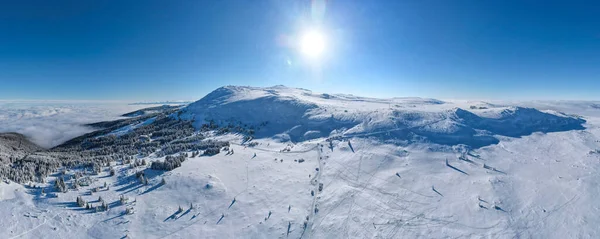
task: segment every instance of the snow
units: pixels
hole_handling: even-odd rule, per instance
[[[195,120],[197,128],[211,120],[224,125],[237,122],[257,127],[256,137],[263,138],[275,136],[280,139],[289,138],[293,143],[315,138],[332,136],[331,131],[346,136],[355,136],[380,133],[398,140],[415,140],[415,136],[424,137],[425,141],[448,145],[464,144],[475,148],[497,143],[497,139],[488,135],[481,135],[481,131],[488,131],[492,135],[500,135],[518,137],[536,132],[551,132],[578,129],[583,129],[583,119],[550,113],[531,108],[517,107],[499,107],[483,111],[479,110],[472,112],[462,109],[458,104],[429,99],[409,98],[375,99],[344,95],[323,95],[302,89],[288,88],[281,86],[265,88],[229,86],[217,89],[202,99],[191,104],[182,110],[181,119]]]
[[[120,136],[124,135],[130,132],[135,129],[139,128],[139,127],[151,124],[155,121],[156,117],[153,117],[134,125],[128,125],[120,128],[107,134],[107,135],[97,136],[100,137],[109,136],[109,135]]]
[[[0,187],[0,201],[8,200],[16,198],[16,197],[18,193],[21,188],[19,184],[10,184],[3,187]]]
[[[221,88],[183,109],[178,117],[194,121],[197,128],[211,119],[219,123],[232,122],[256,127],[255,147],[247,147],[241,134],[214,135],[212,139],[229,140],[235,153],[189,158],[180,167],[168,172],[147,170],[149,185],[139,184],[133,175],[146,167],[131,168],[116,164],[117,175],[111,177],[106,170],[95,177],[92,185],[51,198],[40,195],[40,190],[16,184],[0,183],[0,224],[5,230],[0,231],[0,238],[121,238],[127,235],[131,238],[600,238],[600,208],[597,197],[600,193],[600,154],[589,153],[600,148],[600,109],[594,108],[595,102],[497,102],[445,101],[415,98],[376,99],[345,95],[330,95],[279,86],[263,88],[229,86]],[[75,206],[77,195],[91,202],[101,196],[112,206],[108,212],[93,213]],[[111,188],[88,196],[89,188],[103,185],[105,181]],[[119,205],[119,195],[129,197],[127,205]],[[134,208],[134,214],[123,215],[126,207]],[[146,160],[165,160],[151,155]],[[471,110],[472,105],[483,106]],[[180,205],[184,211],[176,213]],[[126,133],[132,126],[119,132]],[[166,185],[159,184],[164,177]],[[50,183],[39,186],[51,187]]]

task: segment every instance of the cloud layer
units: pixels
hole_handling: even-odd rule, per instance
[[[142,108],[149,107],[148,105],[129,105],[125,103],[115,102],[81,102],[47,101],[40,102],[32,101],[0,101],[0,132],[15,132],[20,133],[28,137],[35,143],[43,147],[49,148],[60,144],[70,139],[92,131],[92,128],[84,126],[84,124],[116,119],[122,114]]]

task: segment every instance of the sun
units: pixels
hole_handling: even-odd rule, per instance
[[[305,55],[311,58],[319,58],[323,53],[325,49],[325,37],[320,32],[316,31],[308,31],[301,36],[300,43],[300,51]]]

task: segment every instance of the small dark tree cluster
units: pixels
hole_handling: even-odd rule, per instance
[[[134,213],[134,211],[132,207],[127,207],[125,211],[125,214],[129,215]]]
[[[167,155],[170,155],[182,152],[191,151],[198,151],[216,147],[220,148],[229,146],[229,142],[220,141],[212,140],[204,140],[196,142],[178,141],[175,143],[171,143],[163,147],[160,151],[156,152],[156,155],[160,157]]]
[[[105,201],[101,201],[101,205],[100,206],[96,206],[96,209],[95,207],[96,212],[108,211],[109,210],[109,206]]]
[[[119,200],[121,205],[125,205],[127,203],[128,199],[128,198],[122,195],[120,195],[120,199]]]
[[[95,175],[96,173],[96,175],[101,173],[101,171],[102,167],[99,165],[101,164],[99,164],[95,162],[95,163],[92,164],[92,170]]]
[[[145,176],[144,172],[143,171],[139,171],[135,173],[137,174],[135,175],[138,180],[141,184],[147,185],[148,184],[148,180]]]
[[[212,156],[220,153],[220,148],[218,147],[210,147],[212,148],[208,148],[204,151],[203,155],[208,156]]]
[[[200,153],[199,151],[193,151],[191,155],[191,158],[193,158],[197,157]]]
[[[147,163],[145,159],[140,159],[142,160],[136,159],[134,163],[134,167],[145,166]]]
[[[214,131],[218,135],[229,133],[238,133],[246,135],[251,138],[255,133],[256,131],[261,129],[261,128],[266,126],[270,122],[266,121],[261,123],[257,125],[247,125],[240,121],[236,121],[226,120],[219,122],[214,121],[216,120],[206,120],[209,122],[202,125],[200,130],[203,132],[210,131]]]
[[[62,192],[67,192],[67,187],[63,178],[61,177],[59,177],[55,182],[55,187],[57,191]]]
[[[185,154],[181,154],[175,157],[171,156],[166,156],[164,161],[163,162],[157,161],[152,162],[151,169],[158,170],[162,170],[169,171],[181,166],[182,162],[186,161],[186,156]]]
[[[83,200],[81,196],[78,196],[76,200],[77,205],[80,207],[86,207],[87,203],[85,200]]]

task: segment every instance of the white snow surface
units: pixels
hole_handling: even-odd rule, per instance
[[[59,194],[58,198],[40,195],[40,190],[11,183],[0,183],[0,238],[179,238],[600,238],[600,172],[600,132],[600,109],[594,108],[595,102],[499,102],[445,101],[415,98],[375,99],[344,95],[329,95],[278,86],[269,88],[235,87],[221,88],[183,109],[180,118],[194,119],[198,127],[208,120],[256,125],[256,147],[244,147],[241,135],[227,134],[212,138],[231,141],[234,154],[223,152],[215,156],[189,158],[180,167],[168,172],[148,170],[149,185],[140,185],[132,175],[145,167],[115,166],[118,175],[111,177],[105,169],[90,186]],[[75,205],[75,198],[80,195],[92,203],[100,196],[112,206],[108,212],[92,213]],[[106,183],[110,188],[88,196],[89,189]],[[125,206],[118,202],[120,195],[130,198]],[[134,208],[134,214],[123,215],[126,207]],[[164,160],[150,155],[146,160]],[[486,108],[469,109],[474,104]],[[50,183],[37,185],[51,189]],[[339,136],[327,142],[328,136]],[[184,211],[176,213],[180,205]],[[159,184],[164,177],[166,185]]]
[[[110,135],[121,136],[131,132],[135,129],[139,128],[139,127],[151,124],[155,121],[155,119],[157,118],[153,117],[134,125],[128,125],[115,130],[114,131],[107,134],[108,135]],[[104,136],[99,136],[97,137],[102,137],[107,135],[102,135]]]

